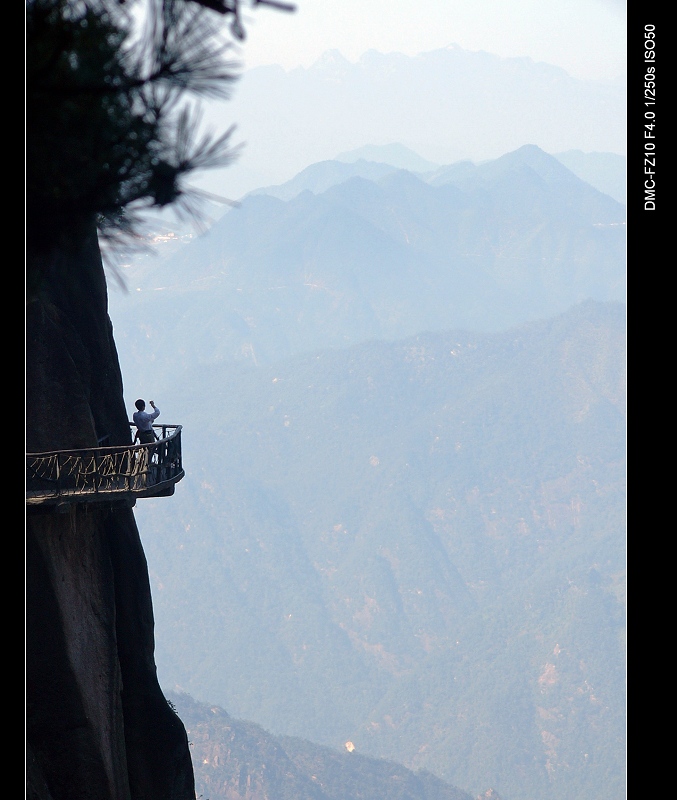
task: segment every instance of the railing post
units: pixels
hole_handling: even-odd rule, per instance
[[[161,474],[162,480],[166,480],[169,476],[168,471],[169,468],[167,455],[168,453],[168,443],[165,436],[164,439],[162,445],[162,452],[161,456],[162,462],[162,470]]]

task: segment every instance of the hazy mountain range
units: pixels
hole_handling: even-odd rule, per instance
[[[361,753],[428,770],[470,793],[492,786],[508,799],[591,797],[614,800],[622,796],[624,775],[624,465],[625,343],[623,305],[586,303],[559,317],[492,334],[451,331],[310,354],[257,370],[231,363],[183,369],[165,394],[170,421],[183,423],[186,474],[171,505],[160,500],[139,502],[137,510],[153,586],[159,675],[164,687],[179,689],[272,731],[339,748],[351,739]]]
[[[235,123],[234,143],[243,142],[245,147],[235,165],[205,177],[205,184],[218,194],[237,199],[254,188],[286,181],[310,164],[335,158],[337,153],[348,153],[369,144],[382,145],[399,142],[416,152],[422,160],[436,164],[448,164],[460,160],[479,161],[496,158],[530,141],[551,154],[570,151],[626,153],[627,88],[624,81],[587,81],[573,78],[560,68],[526,58],[504,58],[485,52],[472,52],[455,45],[413,56],[369,51],[353,64],[336,51],[328,52],[312,66],[285,71],[281,66],[263,66],[247,70],[235,88],[232,99],[221,108],[211,109],[205,121],[223,130]]]
[[[164,688],[190,694],[183,704],[204,732],[204,703],[219,706],[223,747],[203,743],[212,780],[237,782],[234,770],[257,776],[258,745],[274,748],[280,769],[310,791],[307,766],[338,771],[348,739],[361,755],[401,764],[414,797],[427,798],[418,772],[425,769],[454,790],[477,794],[492,786],[504,800],[616,800],[624,793],[625,437],[625,207],[592,184],[622,165],[570,155],[572,169],[532,144],[481,163],[462,161],[416,172],[362,157],[386,152],[375,147],[311,165],[288,182],[253,192],[203,234],[159,259],[138,259],[126,270],[130,294],[111,293],[111,313],[128,399],[155,396],[165,422],[183,425],[185,477],[171,502],[144,499],[135,508],[152,578],[158,672]],[[252,754],[226,744],[238,735],[227,714],[256,726]],[[421,165],[404,147],[389,148],[388,159]],[[273,741],[272,736],[295,737],[299,749]],[[364,763],[372,781],[385,767]]]
[[[398,169],[411,172],[426,182],[436,185],[443,181],[444,174],[449,172],[450,167],[426,161],[413,151],[397,142],[389,145],[375,146],[365,146],[349,153],[339,154],[335,159],[308,166],[295,177],[281,185],[258,188],[248,194],[266,194],[286,200],[291,199],[306,189],[316,194],[353,177],[360,177],[376,180]],[[584,153],[578,149],[553,155],[555,158],[582,180],[621,203],[626,204],[626,157],[611,153]],[[463,161],[464,168],[476,166],[473,162]]]
[[[351,165],[333,161],[313,165],[276,192],[287,199],[256,193],[219,219],[207,232],[164,259],[138,262],[128,271],[129,295],[110,294],[115,335],[122,352],[127,385],[138,386],[151,358],[159,390],[166,373],[194,364],[241,360],[260,365],[319,348],[348,346],[368,339],[396,339],[424,331],[463,327],[478,331],[498,330],[525,321],[558,313],[587,298],[603,301],[625,299],[625,207],[603,194],[535,146],[526,146],[480,166],[466,161],[438,169],[425,178],[364,160]],[[345,169],[359,169],[363,174],[337,183]]]

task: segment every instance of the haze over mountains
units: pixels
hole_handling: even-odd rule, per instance
[[[572,150],[626,154],[626,90],[625,81],[587,81],[573,78],[560,68],[526,58],[504,58],[485,52],[472,52],[454,45],[410,57],[400,53],[367,52],[353,64],[336,51],[328,52],[311,67],[287,71],[278,66],[257,67],[247,71],[235,87],[232,99],[222,108],[211,109],[206,121],[224,130],[234,122],[238,123],[233,141],[246,144],[237,162],[226,170],[206,175],[201,184],[217,194],[235,199],[258,187],[285,182],[309,165],[372,144],[402,143],[430,163],[447,164],[466,159],[480,161],[496,158],[529,142],[552,154]]]
[[[510,799],[587,797],[610,800],[623,796],[624,710],[624,306],[587,303],[559,317],[491,334],[450,331],[305,355],[254,371],[228,363],[182,370],[165,393],[171,420],[183,423],[186,474],[172,506],[151,500],[137,504],[152,581],[157,634],[156,658],[161,681],[272,731],[339,748],[350,739],[362,753],[429,770],[448,783],[474,793],[491,786]]]
[[[378,146],[372,145],[339,155],[335,159],[308,166],[295,177],[281,185],[258,188],[248,194],[267,194],[287,201],[306,189],[316,194],[351,177],[362,177],[375,180],[397,169],[409,171],[426,182],[439,183],[439,176],[449,171],[450,165],[445,166],[426,161],[410,149],[398,143]],[[584,153],[579,150],[572,150],[564,153],[554,154],[555,158],[580,179],[624,205],[626,197],[626,157],[611,153]],[[466,160],[462,163],[466,169],[476,165]]]
[[[626,157],[613,153],[584,153],[580,150],[572,150],[556,154],[557,159],[581,179],[625,205],[626,201]]]
[[[258,188],[206,232],[160,259],[137,259],[127,270],[130,294],[110,293],[111,312],[129,404],[152,391],[165,422],[183,424],[185,475],[171,505],[141,500],[136,509],[151,572],[157,635],[156,659],[162,684],[271,731],[339,750],[351,739],[362,754],[429,771],[452,788],[430,784],[430,791],[480,793],[492,786],[504,800],[616,800],[624,794],[625,206],[592,184],[622,186],[620,161],[574,152],[555,158],[531,143],[486,161],[436,165],[403,146],[358,148],[308,166],[285,183]],[[231,755],[222,779],[235,781],[235,748],[223,745]],[[207,725],[199,705],[184,700],[198,727]],[[288,767],[295,780],[306,781],[309,773]]]
[[[560,312],[585,299],[624,301],[625,297],[625,207],[592,187],[539,148],[529,145],[480,165],[462,161],[423,176],[362,160],[352,165],[334,161],[314,165],[272,194],[253,194],[215,223],[208,232],[164,259],[142,261],[129,270],[130,295],[110,295],[118,346],[128,337],[124,366],[127,382],[137,386],[151,356],[160,390],[164,374],[191,364],[243,360],[258,366],[314,349],[347,346],[368,339],[397,339],[423,331],[464,327],[476,331],[493,331]]]
[[[397,142],[381,145],[367,145],[348,152],[337,154],[335,161],[347,163],[354,163],[360,160],[385,163],[416,173],[425,173],[433,170],[440,166],[421,157],[414,151]]]

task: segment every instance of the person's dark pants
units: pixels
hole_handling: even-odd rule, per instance
[[[139,431],[139,442],[142,444],[147,444],[154,443],[156,440],[154,432],[152,430],[148,431]]]

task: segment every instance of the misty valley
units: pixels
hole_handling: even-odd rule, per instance
[[[165,695],[187,728],[198,797],[291,800],[474,800],[618,800],[625,792],[625,419],[626,298],[625,205],[605,189],[624,184],[620,161],[607,154],[564,153],[556,157],[530,143],[485,162],[428,163],[405,148],[365,148],[353,157],[317,162],[285,183],[251,191],[198,235],[165,221],[153,234],[173,232],[170,244],[111,267],[109,305],[129,409],[137,397],[155,396],[165,423],[182,425],[185,474],[171,502],[142,498],[135,507],[151,580],[158,675]]]

